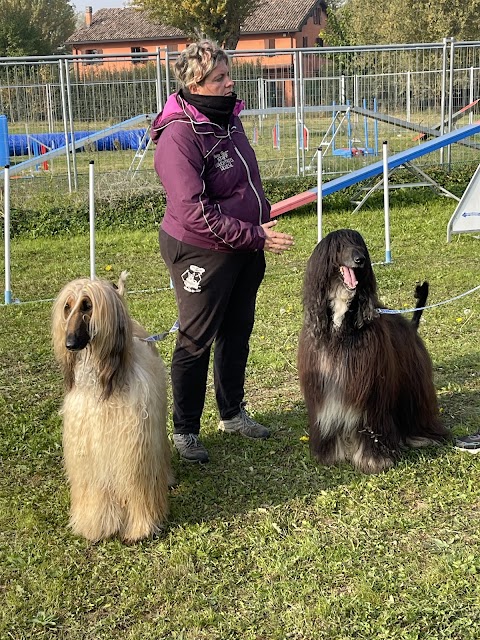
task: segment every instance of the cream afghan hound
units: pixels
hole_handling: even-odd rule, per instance
[[[85,278],[74,280],[65,286],[55,301],[52,317],[52,331],[55,356],[62,369],[66,390],[62,409],[64,462],[71,492],[70,525],[74,532],[93,542],[116,535],[129,543],[157,534],[168,513],[168,486],[173,483],[170,448],[166,430],[166,379],[164,366],[154,344],[144,341],[148,334],[128,313],[123,295],[127,273],[123,271],[117,287],[106,280]]]

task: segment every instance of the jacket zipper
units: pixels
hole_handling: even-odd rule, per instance
[[[230,128],[228,131],[228,136],[238,156],[241,160],[246,169],[248,181],[251,187],[257,198],[259,206],[259,227],[262,223],[262,208],[261,199],[251,179],[250,171],[247,163],[238,149],[230,135]]]

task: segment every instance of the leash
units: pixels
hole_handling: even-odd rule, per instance
[[[174,333],[179,329],[179,323],[178,318],[169,330],[162,333],[156,334],[153,335],[146,338],[143,338],[142,341],[149,342],[156,342],[164,340],[169,334]]]
[[[398,314],[409,313],[417,311],[421,311],[443,305],[459,299],[464,297],[480,289],[480,284],[468,291],[451,298],[447,300],[423,307],[419,307],[402,310],[382,309],[376,309],[381,314]]]

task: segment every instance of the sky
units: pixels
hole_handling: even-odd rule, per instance
[[[109,8],[118,7],[120,8],[128,4],[122,0],[74,0],[72,3],[75,8],[77,12],[84,12],[86,7],[91,6],[94,13],[102,8]]]

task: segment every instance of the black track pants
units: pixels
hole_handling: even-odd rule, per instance
[[[226,253],[200,248],[178,241],[160,229],[160,250],[171,276],[174,285],[179,317],[179,328],[171,369],[173,396],[173,420],[175,433],[199,433],[201,417],[204,405],[211,346],[215,340],[214,355],[214,382],[216,398],[221,419],[228,419],[237,414],[244,397],[245,370],[249,351],[249,341],[254,322],[256,295],[265,272],[265,259],[263,251]]]

